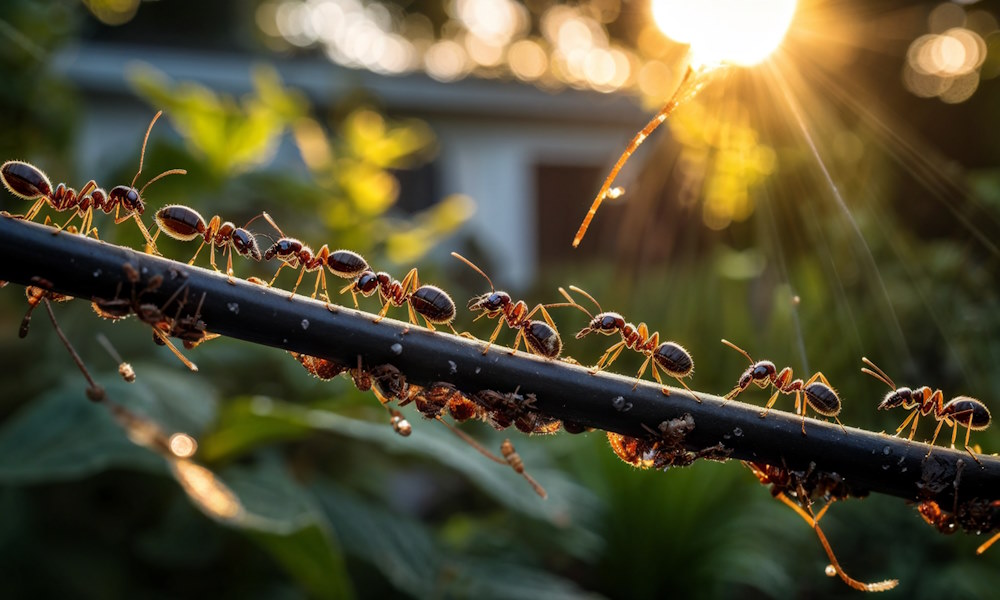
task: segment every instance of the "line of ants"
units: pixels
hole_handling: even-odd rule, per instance
[[[184,169],[170,169],[154,177],[139,190],[134,187],[142,169],[148,136],[161,113],[155,114],[143,140],[139,169],[129,186],[119,185],[107,193],[91,179],[78,192],[62,183],[53,188],[44,172],[27,162],[9,161],[0,166],[0,180],[13,195],[35,202],[21,218],[32,221],[46,204],[56,212],[72,211],[70,218],[55,229],[99,237],[92,217],[97,210],[115,214],[115,224],[133,218],[144,237],[148,252],[155,252],[159,232],[182,241],[201,240],[188,265],[193,264],[207,244],[210,248],[210,266],[219,273],[215,255],[218,248],[226,256],[226,277],[233,283],[233,252],[253,262],[277,260],[280,264],[270,282],[249,278],[270,288],[287,266],[299,273],[288,299],[293,299],[307,272],[317,274],[310,298],[320,298],[331,307],[325,271],[348,282],[339,293],[351,293],[355,308],[359,307],[357,296],[377,296],[382,306],[374,321],[387,317],[389,308],[406,306],[410,323],[418,324],[418,315],[430,331],[443,325],[456,335],[477,339],[467,332],[460,334],[452,325],[457,313],[454,301],[442,288],[421,283],[416,267],[399,280],[382,271],[375,271],[360,254],[346,249],[332,250],[325,244],[316,251],[302,241],[286,235],[268,213],[262,212],[240,227],[216,214],[208,221],[193,208],[179,204],[166,205],[155,212],[156,232],[151,236],[141,220],[145,207],[142,195],[150,184],[168,175],[185,173]],[[666,396],[671,393],[661,379],[660,371],[675,379],[696,402],[703,401],[685,382],[695,368],[689,351],[674,341],[660,341],[660,335],[643,323],[633,325],[617,312],[604,311],[596,298],[577,286],[557,289],[565,301],[534,306],[496,289],[490,277],[472,261],[453,251],[452,255],[484,277],[491,290],[472,298],[466,307],[479,318],[497,319],[496,326],[481,352],[487,354],[505,325],[516,332],[512,353],[524,342],[527,352],[553,361],[560,357],[563,342],[548,309],[570,306],[584,313],[590,321],[574,336],[579,339],[593,333],[621,338],[607,349],[589,372],[595,374],[611,365],[626,348],[645,358],[635,378],[634,390],[648,368]],[[525,416],[481,409],[481,404],[511,402],[502,394],[477,396],[478,405],[453,389],[406,387],[387,385],[384,373],[357,368],[336,368],[316,357],[295,356],[308,372],[322,378],[349,371],[359,388],[372,389],[384,404],[394,397],[403,405],[413,401],[423,415],[439,420],[446,410],[459,422],[478,415],[499,428],[514,425],[534,433],[555,431],[561,424],[534,417],[531,423],[524,422]],[[198,370],[168,339],[177,336],[188,350],[214,336],[200,319],[202,296],[193,314],[180,315],[189,302],[186,286],[181,286],[161,307],[141,299],[163,283],[155,278],[141,284],[135,268],[125,264],[125,278],[132,290],[109,300],[94,299],[93,306],[99,316],[115,321],[134,313],[152,328],[154,341],[167,346],[190,370]],[[862,370],[890,387],[878,409],[901,407],[911,412],[893,434],[897,437],[912,422],[907,440],[913,440],[920,416],[932,416],[938,423],[929,445],[933,446],[944,424],[952,428],[951,448],[955,447],[959,427],[966,427],[964,448],[979,463],[970,443],[971,430],[984,430],[991,424],[991,413],[980,400],[961,395],[945,403],[942,390],[900,387],[866,356]],[[791,367],[778,368],[769,360],[754,360],[748,352],[724,338],[722,343],[742,354],[750,363],[723,401],[730,402],[753,385],[774,391],[760,415],[765,417],[780,395],[794,396],[794,412],[802,417],[803,436],[807,409],[840,422],[841,398],[823,373],[818,371],[806,380],[794,378]],[[42,302],[69,300],[43,284],[26,288],[29,307],[20,329],[21,337],[27,335],[32,310]],[[634,466],[646,461],[639,449],[652,447],[617,434],[608,434],[614,452]],[[544,496],[540,486],[524,472],[520,459],[506,441],[501,460],[468,438],[475,448],[495,461],[510,465]],[[249,226],[261,217],[278,233],[263,252]],[[393,429],[407,436],[411,426],[396,409],[389,409]],[[690,459],[672,450],[649,463]],[[570,291],[583,296],[597,308],[596,314],[579,304]],[[70,224],[80,217],[80,228]]]

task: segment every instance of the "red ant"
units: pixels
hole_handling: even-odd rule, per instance
[[[141,291],[136,291],[136,285],[142,280],[139,271],[131,263],[124,263],[123,268],[126,278],[132,286],[131,298],[119,298],[120,287],[115,299],[109,300],[93,298],[92,307],[99,317],[115,322],[125,318],[134,312],[140,320],[151,325],[155,341],[164,345],[191,371],[198,371],[198,367],[181,353],[170,341],[168,335],[172,334],[174,323],[162,313],[187,287],[186,283],[177,289],[161,307],[155,304],[140,301],[142,296],[159,288],[163,281],[163,275],[152,276]],[[186,321],[181,327],[187,329]]]
[[[662,369],[668,375],[675,378],[692,396],[698,403],[702,402],[682,379],[691,375],[693,371],[693,360],[688,351],[675,342],[670,341],[659,343],[659,332],[650,333],[646,324],[642,322],[637,326],[627,322],[619,313],[603,311],[600,305],[589,293],[575,286],[570,286],[571,290],[581,294],[591,301],[598,309],[598,314],[594,315],[577,302],[566,290],[560,287],[559,292],[569,303],[550,306],[574,306],[586,314],[591,318],[589,325],[576,334],[576,338],[580,339],[592,332],[608,335],[621,334],[622,340],[608,348],[591,371],[592,375],[613,363],[624,349],[628,348],[644,355],[646,358],[638,372],[633,390],[638,384],[650,363],[654,378],[662,387],[663,394],[670,395],[669,389],[663,384],[658,369]]]
[[[899,406],[912,411],[897,429],[894,435],[898,436],[911,420],[913,421],[908,440],[912,440],[915,434],[919,417],[931,415],[939,422],[929,445],[933,446],[942,426],[946,424],[953,428],[951,448],[955,449],[955,442],[959,425],[966,425],[965,448],[974,459],[979,462],[969,445],[971,430],[984,430],[991,424],[991,414],[987,407],[979,400],[966,396],[958,396],[946,403],[943,400],[943,392],[926,386],[915,389],[899,387],[877,366],[864,356],[862,361],[871,368],[864,367],[861,370],[888,385],[891,390],[878,406],[878,410],[889,409]]]
[[[505,323],[510,329],[518,331],[511,354],[515,354],[523,337],[527,350],[547,358],[557,358],[561,351],[562,343],[556,327],[544,305],[539,304],[529,311],[525,302],[520,300],[515,303],[507,292],[497,291],[489,277],[476,265],[458,253],[452,251],[451,255],[462,261],[484,277],[491,287],[491,292],[472,298],[468,304],[468,310],[475,312],[482,311],[476,320],[485,317],[498,319],[498,323],[482,353],[486,354]],[[546,321],[531,320],[531,316],[539,310]]]
[[[222,248],[227,257],[227,274],[231,282],[233,277],[232,260],[232,252],[259,262],[262,255],[255,238],[245,227],[239,228],[229,221],[223,222],[219,215],[214,215],[207,224],[201,214],[189,207],[182,205],[168,205],[158,210],[154,217],[158,228],[152,239],[154,243],[161,230],[170,237],[183,241],[190,241],[200,236],[204,239],[188,264],[193,264],[203,247],[209,244],[211,248],[210,265],[218,272],[215,260],[215,251],[217,247]]]
[[[743,461],[763,485],[770,485],[772,496],[784,503],[803,519],[815,532],[831,563],[827,568],[829,576],[838,575],[850,588],[867,592],[879,592],[891,590],[898,586],[898,580],[891,579],[870,583],[861,582],[849,576],[839,563],[827,538],[819,526],[819,522],[838,497],[826,489],[823,495],[827,496],[827,503],[817,513],[812,510],[812,494],[821,491],[816,488],[808,492],[805,488],[808,478],[808,472],[804,478],[795,472],[762,463]],[[791,500],[789,496],[794,497],[797,502]]]
[[[455,335],[459,335],[452,324],[456,314],[456,308],[454,302],[444,290],[432,285],[420,285],[417,268],[411,269],[401,282],[395,279],[385,272],[375,272],[370,267],[360,274],[356,280],[342,289],[341,293],[349,291],[353,294],[359,293],[368,298],[377,291],[383,306],[374,322],[379,322],[387,313],[390,306],[400,307],[406,304],[408,309],[410,323],[419,324],[416,318],[417,313],[423,317],[428,329],[434,330],[434,324],[447,325]]]
[[[150,123],[143,141],[139,168],[130,185],[120,185],[107,192],[98,187],[95,180],[88,181],[79,192],[61,182],[53,191],[51,183],[45,173],[29,163],[14,160],[5,162],[0,168],[0,179],[11,193],[26,200],[35,200],[35,204],[21,217],[29,221],[35,218],[43,205],[47,203],[58,212],[73,210],[73,215],[62,225],[57,228],[57,232],[67,227],[72,220],[78,216],[82,217],[81,230],[86,237],[92,230],[97,238],[97,230],[92,224],[94,210],[101,210],[108,214],[114,209],[116,225],[133,217],[149,247],[155,252],[155,244],[140,217],[146,208],[141,195],[150,184],[166,176],[174,174],[187,174],[184,169],[170,169],[149,180],[141,189],[135,189],[135,183],[142,170],[146,145],[153,126],[163,112],[159,110]],[[126,213],[122,216],[118,216],[123,208]]]
[[[793,371],[791,367],[785,367],[779,372],[773,362],[767,360],[755,361],[746,351],[723,338],[721,342],[744,355],[751,364],[740,377],[736,386],[724,397],[727,401],[733,399],[748,388],[752,382],[763,390],[773,385],[776,390],[759,416],[765,417],[776,401],[779,394],[795,394],[795,414],[802,415],[802,434],[805,435],[805,427],[806,407],[812,407],[815,412],[826,417],[833,417],[845,432],[847,431],[837,417],[841,410],[841,400],[823,373],[817,372],[805,382],[801,379],[793,379]]]
[[[263,212],[260,216],[264,217],[281,236],[264,254],[264,261],[277,257],[282,263],[267,286],[272,286],[284,266],[301,267],[299,276],[288,299],[292,299],[306,272],[318,271],[316,283],[311,297],[315,299],[322,286],[323,297],[328,299],[327,287],[324,267],[328,268],[333,274],[346,279],[355,279],[369,269],[364,258],[354,252],[347,250],[331,251],[326,243],[316,252],[299,240],[285,235],[267,212]],[[355,297],[355,305],[357,308],[357,301]]]
[[[33,278],[33,281],[38,284],[25,287],[25,295],[27,300],[28,306],[19,329],[19,338],[26,338],[29,332],[30,324],[33,312],[43,300],[48,299],[53,302],[65,302],[73,299],[74,297],[51,291],[52,284],[47,280],[39,278]]]

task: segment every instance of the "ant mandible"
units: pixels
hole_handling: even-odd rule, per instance
[[[801,379],[793,379],[793,371],[791,367],[785,367],[779,372],[773,362],[767,360],[755,361],[745,350],[723,338],[721,342],[744,355],[751,364],[740,377],[736,386],[724,397],[727,401],[733,399],[748,388],[752,382],[763,390],[773,385],[776,390],[759,416],[765,417],[776,401],[779,394],[795,394],[795,414],[802,415],[802,434],[805,435],[806,406],[812,407],[814,411],[821,415],[834,418],[845,432],[847,431],[837,417],[841,410],[841,400],[823,373],[817,372],[805,382]]]
[[[203,247],[209,244],[211,248],[210,263],[215,271],[219,271],[215,261],[215,251],[217,247],[222,248],[227,257],[227,275],[232,283],[233,270],[232,265],[232,251],[242,256],[260,262],[262,255],[255,238],[246,228],[249,224],[239,228],[229,221],[223,222],[219,215],[214,215],[207,224],[201,214],[192,208],[182,205],[168,205],[158,210],[154,217],[158,227],[152,238],[154,242],[161,231],[165,232],[169,237],[183,241],[190,241],[200,236],[204,239],[188,264],[193,264]]]
[[[984,430],[991,424],[991,414],[985,404],[978,400],[967,396],[958,396],[946,403],[943,400],[943,393],[940,389],[932,391],[928,386],[912,389],[905,387],[897,387],[890,377],[870,360],[862,356],[862,360],[867,366],[861,370],[888,385],[891,389],[878,406],[878,410],[889,409],[900,406],[911,412],[897,429],[894,435],[898,436],[911,420],[913,421],[908,440],[912,440],[915,434],[919,417],[931,415],[939,421],[929,445],[933,446],[943,424],[947,424],[953,428],[951,448],[955,449],[955,442],[959,425],[966,425],[965,448],[977,463],[980,462],[969,445],[971,430]]]
[[[682,379],[693,374],[693,360],[689,353],[680,345],[672,341],[660,343],[658,331],[650,333],[646,324],[642,322],[637,326],[627,322],[621,314],[603,310],[598,302],[588,293],[579,287],[570,285],[570,289],[586,297],[596,306],[599,312],[595,316],[577,302],[566,290],[560,287],[559,292],[569,303],[549,306],[573,306],[585,313],[592,321],[574,337],[580,339],[592,332],[608,335],[621,334],[622,340],[608,348],[591,371],[592,375],[613,363],[624,349],[629,348],[647,357],[639,369],[633,389],[637,386],[648,365],[652,364],[652,372],[656,381],[663,386],[658,368],[677,380],[692,396],[698,403],[702,402]],[[661,391],[666,395],[670,394],[669,390],[664,386]]]
[[[35,204],[21,217],[27,220],[34,220],[43,205],[47,203],[58,212],[74,210],[69,220],[57,228],[57,232],[63,230],[78,216],[82,217],[81,230],[86,237],[92,232],[98,237],[96,227],[92,226],[94,210],[100,210],[108,214],[114,209],[116,226],[130,218],[134,219],[151,250],[155,252],[155,244],[140,217],[146,208],[141,195],[150,184],[166,176],[174,174],[187,174],[185,169],[169,169],[152,178],[140,189],[135,189],[135,183],[142,171],[147,142],[153,126],[163,112],[159,110],[149,124],[142,145],[139,168],[130,185],[120,185],[107,192],[98,187],[95,180],[88,181],[79,192],[63,183],[58,184],[54,190],[46,174],[35,166],[22,161],[7,161],[0,168],[0,179],[11,193],[26,200],[35,200]],[[122,208],[126,214],[120,216]]]
[[[465,263],[485,278],[491,287],[491,291],[472,298],[468,304],[468,309],[473,312],[482,312],[475,320],[485,317],[498,319],[498,323],[482,353],[486,354],[498,336],[504,324],[518,332],[511,354],[516,353],[522,338],[528,351],[547,358],[557,358],[561,352],[562,344],[558,331],[544,305],[539,304],[529,311],[526,303],[521,300],[514,302],[509,293],[496,290],[493,283],[483,270],[462,255],[452,251],[451,255]],[[532,320],[531,315],[540,311],[545,321]]]

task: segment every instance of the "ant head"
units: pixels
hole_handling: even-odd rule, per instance
[[[379,286],[379,282],[378,275],[369,269],[360,275],[355,285],[356,289],[364,296],[367,297],[371,296]]]
[[[480,295],[471,299],[468,304],[469,311],[481,311],[490,314],[502,311],[504,307],[510,304],[511,298],[507,292],[499,291],[492,291],[492,292]]]
[[[113,188],[109,193],[109,199],[113,202],[120,203],[127,213],[132,212],[143,214],[145,209],[139,190],[130,186],[120,185]]]
[[[920,403],[922,394],[916,393],[909,388],[903,387],[888,392],[878,406],[877,410],[887,410],[895,407],[912,405],[915,403]]]
[[[255,237],[245,229],[239,228],[234,230],[231,236],[231,243],[236,252],[242,256],[251,258],[258,262],[262,259],[262,255],[257,243]]]
[[[612,335],[618,332],[625,326],[626,322],[622,315],[612,312],[602,312],[593,317],[588,326],[584,329],[577,333],[576,338],[579,339],[591,332],[596,332],[605,335]]]
[[[296,254],[304,247],[300,241],[290,238],[283,237],[277,240],[263,255],[264,260],[270,260],[275,257],[287,263],[291,266],[297,266]]]

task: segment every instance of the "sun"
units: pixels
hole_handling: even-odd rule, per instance
[[[666,36],[678,42],[690,44],[692,63],[706,65],[724,63],[746,66],[757,64],[767,58],[782,42],[795,13],[796,0],[652,0],[652,14],[657,25]]]

